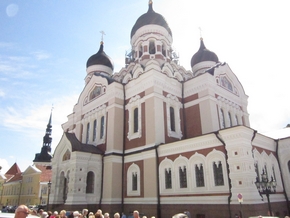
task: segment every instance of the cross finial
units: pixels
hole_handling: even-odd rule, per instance
[[[200,38],[202,38],[202,30],[200,26],[199,28],[200,34]]]
[[[106,35],[104,31],[100,31],[100,32],[102,36],[101,35],[101,40],[103,43],[103,36]]]

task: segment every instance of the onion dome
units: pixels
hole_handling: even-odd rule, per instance
[[[200,47],[198,51],[192,56],[191,63],[191,67],[192,67],[197,64],[204,61],[212,61],[218,63],[219,61],[218,56],[213,52],[207,49],[204,44],[203,40],[201,37],[200,46]]]
[[[93,65],[103,65],[108,67],[112,69],[112,70],[114,69],[113,65],[113,61],[111,59],[103,50],[103,43],[102,41],[98,52],[90,57],[87,62],[86,67],[87,65],[87,68]]]
[[[150,0],[149,3],[149,8],[147,12],[139,17],[136,22],[131,31],[131,38],[132,38],[139,28],[143,27],[143,26],[152,24],[161,26],[165,28],[172,37],[172,33],[171,30],[164,17],[153,10],[153,2]]]

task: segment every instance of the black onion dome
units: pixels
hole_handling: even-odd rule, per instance
[[[201,39],[200,43],[200,47],[198,51],[192,56],[191,63],[191,67],[192,67],[196,64],[204,61],[208,61],[219,62],[218,56],[213,52],[207,49],[204,44],[203,41],[202,37]]]
[[[103,43],[102,41],[98,52],[90,57],[87,62],[86,66],[88,67],[94,65],[103,65],[108,67],[112,69],[113,71],[113,63],[111,59],[103,50]]]
[[[131,31],[131,39],[138,29],[146,25],[154,24],[157,25],[164,27],[169,33],[172,37],[172,33],[171,30],[164,17],[153,10],[153,4],[151,0],[149,3],[149,8],[147,12],[139,17],[136,22]]]

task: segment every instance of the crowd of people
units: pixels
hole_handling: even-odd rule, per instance
[[[89,212],[88,209],[83,209],[81,212],[79,211],[70,212],[65,210],[61,210],[60,212],[56,211],[53,212],[49,211],[43,211],[45,210],[41,209],[38,211],[31,210],[25,205],[19,205],[15,212],[15,217],[13,218],[24,218],[28,216],[29,214],[33,215],[38,216],[41,218],[110,218],[110,215],[111,214],[107,213],[107,212],[103,214],[102,210],[97,210],[97,212],[93,213],[94,212]],[[124,213],[120,214],[121,213],[116,212],[111,218],[127,218],[125,214]],[[133,218],[148,218],[145,216],[140,217],[139,213],[136,209],[133,213]],[[154,216],[150,218],[155,218]]]

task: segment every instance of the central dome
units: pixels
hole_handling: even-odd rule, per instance
[[[133,36],[139,28],[144,27],[142,26],[153,24],[161,26],[165,28],[172,37],[172,32],[165,19],[163,16],[157,13],[153,10],[153,4],[151,0],[149,3],[149,8],[147,12],[139,17],[132,29],[131,32],[131,39]]]

